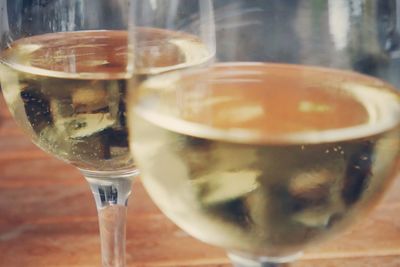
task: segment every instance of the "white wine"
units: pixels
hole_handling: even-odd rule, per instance
[[[350,72],[302,66],[273,64],[235,63],[217,65],[208,70],[180,72],[163,75],[148,80],[139,87],[136,100],[128,114],[132,135],[131,146],[145,185],[150,195],[167,216],[189,233],[201,240],[221,247],[254,255],[275,256],[287,255],[303,249],[309,244],[322,239],[347,225],[355,218],[372,208],[398,169],[400,141],[400,98],[398,92],[388,84],[374,78]]]
[[[29,133],[35,143],[45,150],[81,168],[96,170],[112,170],[130,168],[134,165],[128,146],[125,113],[125,99],[127,92],[128,67],[127,31],[82,31],[45,34],[17,40],[1,54],[1,81],[6,101],[15,118],[25,131]],[[170,31],[147,28],[142,28],[137,32],[141,42],[137,49],[137,72],[142,76],[203,63],[209,59],[210,54],[204,44],[193,36]]]

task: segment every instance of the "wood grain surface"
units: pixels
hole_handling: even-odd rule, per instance
[[[96,208],[87,184],[75,168],[51,157],[34,146],[30,141],[18,128],[11,118],[0,95],[0,266],[9,267],[35,267],[46,266],[63,267],[100,266],[100,249]],[[205,267],[226,267],[230,266],[223,250],[204,244],[190,237],[168,220],[152,203],[138,179],[134,186],[128,214],[127,239],[127,266],[180,267],[186,266]],[[332,267],[336,266],[347,267],[400,267],[400,189],[400,179],[397,179],[384,199],[369,217],[360,222],[351,230],[320,246],[306,252],[302,260],[292,265],[294,267]]]

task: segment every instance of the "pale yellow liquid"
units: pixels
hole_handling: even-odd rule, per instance
[[[125,113],[125,100],[127,92],[128,66],[127,33],[123,31],[86,31],[45,34],[18,40],[1,54],[1,81],[6,101],[17,122],[41,148],[81,168],[96,170],[111,170],[131,168],[134,164],[128,146]],[[205,46],[193,36],[167,31],[148,28],[141,28],[138,33],[141,43],[137,47],[135,72],[142,78],[150,74],[201,64],[209,60],[211,55]]]
[[[209,70],[166,75],[151,79],[140,87],[135,105],[130,114],[132,135],[131,145],[145,185],[150,195],[167,216],[193,236],[208,243],[232,250],[267,256],[283,256],[301,250],[309,244],[333,234],[370,209],[377,200],[394,175],[399,159],[400,133],[400,95],[390,86],[376,79],[354,73],[307,67],[285,65],[236,63],[229,65],[220,65]]]

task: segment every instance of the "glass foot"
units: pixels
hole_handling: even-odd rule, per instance
[[[287,264],[295,261],[301,257],[303,253],[301,252],[292,255],[281,257],[253,257],[249,255],[245,255],[238,253],[229,252],[228,255],[234,267],[281,267],[288,266]]]

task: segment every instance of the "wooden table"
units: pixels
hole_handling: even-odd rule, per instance
[[[15,267],[57,267],[100,266],[99,241],[96,208],[87,184],[75,168],[51,157],[32,145],[29,139],[20,131],[12,120],[0,96],[0,266]],[[133,191],[133,198],[130,204],[127,232],[127,266],[184,267],[182,266],[209,267],[213,266],[228,267],[229,263],[223,251],[199,242],[187,235],[162,215],[160,211],[154,206],[145,192],[140,181],[136,181]],[[351,230],[330,242],[306,252],[302,261],[292,265],[296,267],[331,267],[335,266],[348,267],[400,267],[400,177],[378,208],[366,219]]]

